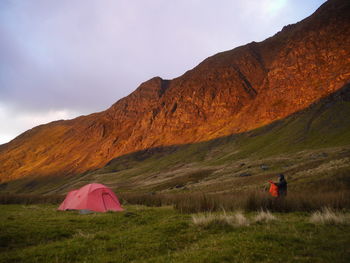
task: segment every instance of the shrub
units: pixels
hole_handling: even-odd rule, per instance
[[[0,204],[26,204],[24,205],[33,204],[58,204],[62,202],[64,200],[65,196],[61,195],[43,195],[23,194],[1,194],[0,197]]]
[[[123,204],[132,204],[161,207],[162,206],[172,205],[176,209],[183,213],[193,213],[223,211],[235,211],[239,210],[248,211],[253,211],[268,210],[274,212],[313,211],[322,209],[322,207],[327,207],[338,210],[350,208],[350,191],[345,190],[336,192],[316,193],[311,193],[307,192],[301,193],[291,193],[285,198],[275,198],[268,195],[268,193],[258,190],[253,190],[234,193],[202,193],[198,192],[186,193],[122,193],[117,195]],[[64,195],[30,195],[4,194],[0,196],[0,204],[38,204],[45,203],[58,204],[63,201]]]
[[[290,194],[285,198],[274,198],[270,196],[265,192],[259,191],[245,191],[247,192],[228,194],[194,194],[181,195],[177,198],[172,200],[174,207],[182,212],[187,213],[210,212],[223,210],[230,211],[240,210],[249,211],[269,210],[275,212],[282,212],[305,211],[311,212],[326,206],[335,209],[346,209],[350,208],[350,195],[349,191],[345,191],[324,193],[296,193]]]

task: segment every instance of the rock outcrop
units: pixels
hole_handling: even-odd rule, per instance
[[[26,132],[7,144],[0,146],[0,182],[30,175],[74,175],[103,166],[111,159],[128,153],[152,147],[197,142],[246,131],[268,124],[307,107],[314,102],[336,91],[350,80],[350,2],[345,0],[330,0],[325,3],[311,16],[296,24],[287,26],[275,35],[260,43],[255,42],[209,57],[193,69],[178,78],[167,80],[156,77],[141,84],[133,93],[117,102],[105,111],[66,121],[58,121],[36,127]]]

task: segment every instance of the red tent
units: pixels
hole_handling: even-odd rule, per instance
[[[61,204],[57,210],[68,210],[72,209],[77,210],[88,210],[97,212],[116,211],[123,211],[123,210],[118,199],[111,189],[101,184],[96,183],[92,183],[84,186],[77,190],[70,191],[67,195],[65,199]]]

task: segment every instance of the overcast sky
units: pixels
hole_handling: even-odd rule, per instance
[[[294,23],[313,13],[325,0],[88,0],[0,0],[0,144],[7,142],[26,130],[43,123],[59,119],[66,119],[106,109],[117,100],[129,94],[142,82],[156,76],[170,79],[179,76],[213,54],[254,41],[261,41],[281,30],[284,25]]]

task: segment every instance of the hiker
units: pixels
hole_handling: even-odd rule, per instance
[[[269,181],[271,185],[270,192],[272,196],[279,197],[285,197],[287,194],[287,182],[283,174],[279,174],[277,175],[279,178],[279,182],[275,183],[271,181]]]

